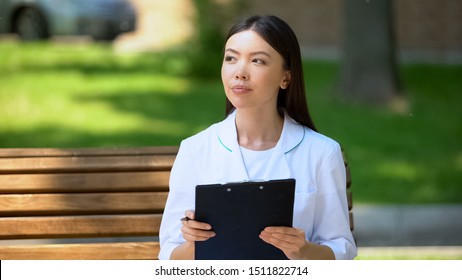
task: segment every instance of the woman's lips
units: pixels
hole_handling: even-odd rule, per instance
[[[240,85],[236,85],[231,88],[234,93],[239,94],[244,94],[249,92],[252,90],[248,87]]]

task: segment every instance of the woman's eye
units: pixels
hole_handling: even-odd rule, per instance
[[[253,61],[254,63],[264,65],[265,63],[265,61],[261,59],[253,59]]]
[[[230,62],[235,60],[235,58],[231,56],[225,56],[225,61]]]

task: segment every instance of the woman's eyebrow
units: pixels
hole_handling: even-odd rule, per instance
[[[230,52],[234,53],[239,54],[239,52],[231,48],[228,48],[224,51],[226,52]]]
[[[264,51],[254,51],[256,52],[251,52],[250,55],[259,55],[259,54],[267,56],[271,58],[271,55]],[[224,51],[227,52],[231,52],[236,54],[240,54],[237,50],[230,48],[228,48]]]

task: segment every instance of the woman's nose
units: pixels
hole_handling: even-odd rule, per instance
[[[248,73],[243,70],[244,69],[240,69],[236,72],[235,77],[236,79],[241,80],[247,80],[249,77]]]

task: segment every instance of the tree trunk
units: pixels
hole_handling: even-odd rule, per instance
[[[348,100],[352,100],[374,104],[389,104],[395,96],[399,95],[400,86],[394,48],[393,20],[391,2],[390,0],[345,0],[345,26],[343,52],[343,61],[340,74],[340,92],[341,96]]]

